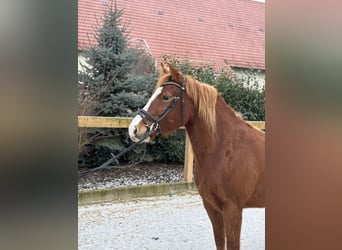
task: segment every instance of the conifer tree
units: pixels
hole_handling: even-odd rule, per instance
[[[79,80],[87,86],[90,95],[96,97],[96,106],[94,112],[96,115],[107,116],[121,116],[130,114],[134,110],[140,107],[144,102],[145,97],[142,92],[150,87],[150,81],[154,76],[153,74],[140,77],[134,76],[130,74],[134,62],[140,54],[135,48],[128,48],[129,42],[128,24],[122,24],[123,10],[119,10],[113,1],[109,8],[104,11],[104,15],[102,19],[102,26],[96,30],[95,37],[97,44],[83,51],[83,55],[86,59],[86,64],[82,65],[83,70],[79,72]],[[132,76],[136,80],[132,82]]]
[[[85,63],[81,64],[81,69],[79,72],[79,115],[85,115],[112,116],[110,117],[127,116],[131,116],[146,103],[151,92],[156,76],[155,72],[150,72],[150,74],[136,75],[132,69],[141,54],[136,48],[129,48],[129,32],[127,24],[122,23],[122,18],[124,11],[117,8],[115,1],[112,1],[108,8],[104,10],[104,15],[100,21],[101,25],[95,30],[94,36],[96,41],[96,45],[89,45],[82,53],[85,59]],[[127,131],[116,129],[93,129],[91,132],[83,130],[78,134],[83,136],[79,140],[79,148],[81,158],[81,162],[94,166],[102,163],[105,159],[109,157],[111,152],[122,149],[128,141],[127,138]]]

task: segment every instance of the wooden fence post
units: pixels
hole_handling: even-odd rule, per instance
[[[194,159],[192,146],[188,135],[186,132],[185,152],[184,167],[184,181],[187,182],[192,182],[193,176],[193,161]]]

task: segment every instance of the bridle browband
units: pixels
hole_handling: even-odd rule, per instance
[[[155,132],[159,133],[161,129],[160,123],[167,115],[173,108],[180,99],[182,103],[181,110],[181,126],[184,125],[184,103],[183,94],[185,90],[186,84],[186,77],[184,74],[184,77],[183,86],[177,83],[172,81],[161,84],[160,87],[171,86],[175,86],[179,88],[180,90],[178,94],[174,97],[172,101],[167,107],[163,113],[157,119],[152,116],[148,111],[142,109],[138,111],[138,115],[140,115],[145,126],[147,130],[150,135]],[[151,123],[149,126],[146,120],[146,117]]]

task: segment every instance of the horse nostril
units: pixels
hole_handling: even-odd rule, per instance
[[[137,132],[137,128],[135,126],[133,134],[134,133],[136,136]]]

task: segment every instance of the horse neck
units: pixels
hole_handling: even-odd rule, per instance
[[[210,159],[210,157],[207,157],[210,153],[213,157],[219,151],[220,143],[223,139],[225,137],[233,136],[236,130],[236,126],[238,122],[243,122],[237,115],[233,109],[228,106],[222,98],[223,97],[218,96],[216,107],[216,131],[214,134],[208,130],[206,125],[203,120],[199,117],[197,112],[193,112],[193,115],[190,119],[186,126],[185,126],[191,142],[195,156],[199,160],[205,161],[205,159]]]

